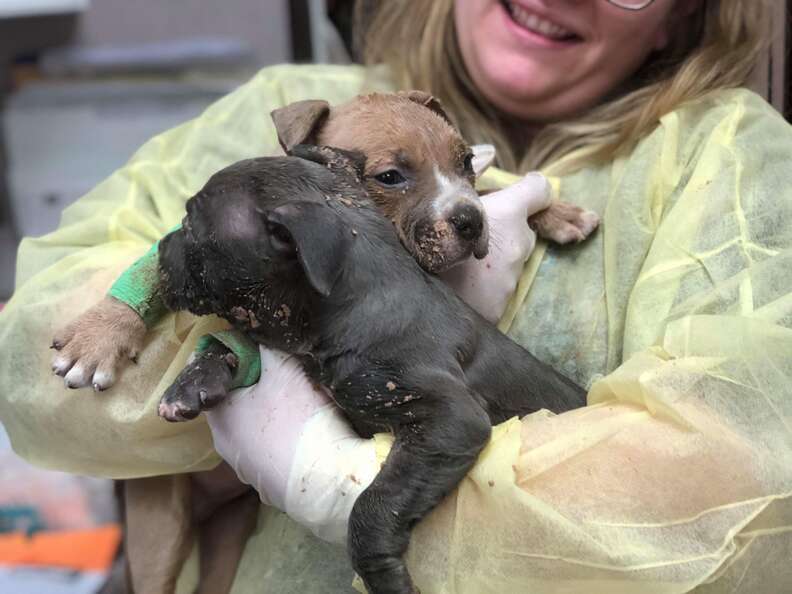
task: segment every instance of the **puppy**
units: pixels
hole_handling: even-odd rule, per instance
[[[391,431],[396,441],[376,480],[358,497],[349,518],[348,551],[353,565],[371,594],[410,594],[416,591],[403,560],[412,528],[465,476],[490,437],[491,424],[546,408],[558,413],[584,405],[586,392],[512,342],[463,302],[442,281],[426,273],[404,249],[393,225],[370,200],[360,180],[366,172],[362,155],[302,144],[291,149],[294,156],[246,160],[216,173],[189,202],[182,228],[167,235],[160,244],[161,291],[168,308],[221,316],[258,343],[296,356],[311,379],[326,386],[359,434],[367,437],[378,431]],[[204,380],[212,381],[213,370],[197,360],[182,372],[191,381],[176,383],[187,407],[199,402]]]
[[[473,255],[483,259],[488,249],[488,227],[479,197],[474,187],[476,179],[494,160],[494,149],[487,145],[469,146],[455,129],[437,99],[419,90],[393,94],[375,93],[356,97],[347,103],[331,108],[327,102],[315,100],[300,101],[272,112],[280,143],[287,154],[296,144],[317,144],[363,153],[366,158],[364,181],[370,197],[392,221],[404,246],[424,269],[432,274],[442,272]],[[530,218],[529,223],[540,237],[562,244],[582,241],[599,225],[597,214],[567,203],[554,202],[551,206]]]
[[[435,273],[444,271],[470,256],[484,257],[488,246],[488,225],[474,187],[475,177],[481,174],[492,161],[494,152],[486,147],[469,147],[450,124],[438,102],[426,93],[413,91],[399,94],[374,94],[355,98],[343,105],[332,108],[324,101],[302,101],[274,111],[272,115],[281,145],[287,151],[299,143],[321,143],[361,152],[366,156],[363,180],[370,196],[392,222],[404,247],[426,271]],[[64,377],[69,388],[91,385],[98,391],[111,387],[126,359],[133,359],[141,349],[146,329],[139,315],[124,304],[108,296],[57,334],[52,345],[59,351],[53,362],[53,370]],[[539,235],[562,243],[581,240],[595,228],[598,221],[595,215],[573,206],[556,203],[548,209],[530,219]],[[226,505],[224,490],[212,502],[210,485],[203,479],[202,517],[213,518],[213,509]],[[213,397],[222,397],[230,380],[229,359],[221,353],[225,364],[218,365]],[[183,537],[172,552],[178,559],[169,564],[177,571],[190,539]],[[232,574],[238,560],[231,559],[225,564],[234,566],[220,573]],[[189,532],[183,523],[177,523],[173,531]],[[150,549],[145,542],[134,550],[143,551]],[[200,405],[193,402],[189,409],[196,413]],[[220,593],[224,590],[215,584],[211,591]],[[141,559],[141,566],[150,565]]]
[[[428,273],[440,273],[472,256],[482,258],[487,254],[489,233],[485,213],[474,187],[475,179],[485,171],[494,158],[494,150],[487,145],[468,146],[454,128],[437,100],[425,92],[410,91],[390,94],[377,93],[357,97],[333,109],[324,101],[301,101],[271,112],[280,143],[286,153],[297,144],[319,144],[362,153],[366,159],[363,182],[371,198],[393,223],[405,248]],[[130,308],[109,296],[55,334],[52,345],[58,352],[53,359],[53,371],[63,377],[68,388],[92,386],[98,391],[111,387],[126,361],[135,359],[141,349],[146,329],[140,316]],[[561,244],[582,241],[597,228],[599,220],[596,214],[567,203],[556,202],[530,218],[529,223],[541,237]]]

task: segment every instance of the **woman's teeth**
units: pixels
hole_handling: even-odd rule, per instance
[[[566,40],[576,36],[574,33],[560,26],[543,19],[515,4],[507,1],[505,4],[511,16],[515,22],[530,31],[555,40]]]

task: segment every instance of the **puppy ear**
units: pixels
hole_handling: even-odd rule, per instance
[[[271,247],[285,258],[296,257],[300,264],[310,285],[321,295],[325,297],[329,296],[341,272],[349,249],[352,236],[337,213],[325,204],[305,201],[298,201],[285,204],[264,213],[265,221]]]
[[[325,166],[331,170],[337,171],[340,169],[344,169],[360,178],[365,174],[365,168],[366,158],[364,153],[357,151],[349,151],[332,147],[301,144],[293,147],[288,153],[289,155],[312,161]]]
[[[302,100],[272,111],[271,116],[274,122],[280,144],[287,154],[296,144],[315,144],[316,135],[326,120],[330,110],[329,102],[320,100]]]
[[[476,145],[472,145],[471,149],[473,153],[472,165],[476,178],[480,177],[493,162],[495,157],[496,152],[494,146],[489,144],[480,144]]]
[[[412,101],[428,108],[435,113],[443,118],[449,125],[454,126],[441,104],[439,100],[430,94],[423,91],[415,90],[398,92],[397,94],[403,96]]]

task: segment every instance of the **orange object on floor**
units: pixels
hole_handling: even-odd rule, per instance
[[[76,531],[40,532],[29,537],[23,533],[13,533],[0,535],[0,565],[32,565],[69,568],[76,570],[107,570],[113,562],[121,539],[121,527],[116,524],[109,524],[98,528]]]

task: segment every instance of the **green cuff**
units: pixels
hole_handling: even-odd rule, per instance
[[[158,253],[159,241],[156,241],[145,255],[140,258],[121,275],[111,287],[107,294],[126,304],[139,314],[148,328],[150,328],[163,317],[167,310],[159,291],[159,257]],[[181,229],[181,225],[177,225],[170,229],[168,233]]]
[[[148,328],[152,327],[167,311],[159,291],[159,276],[158,241],[152,246],[148,252],[134,263],[117,279],[108,292],[109,295],[129,306],[139,314]]]
[[[216,342],[220,342],[237,357],[238,363],[233,375],[231,388],[233,389],[251,386],[259,381],[261,374],[261,362],[258,346],[251,339],[241,332],[236,330],[224,330],[200,337],[196,347],[196,352],[201,353],[207,350]]]

